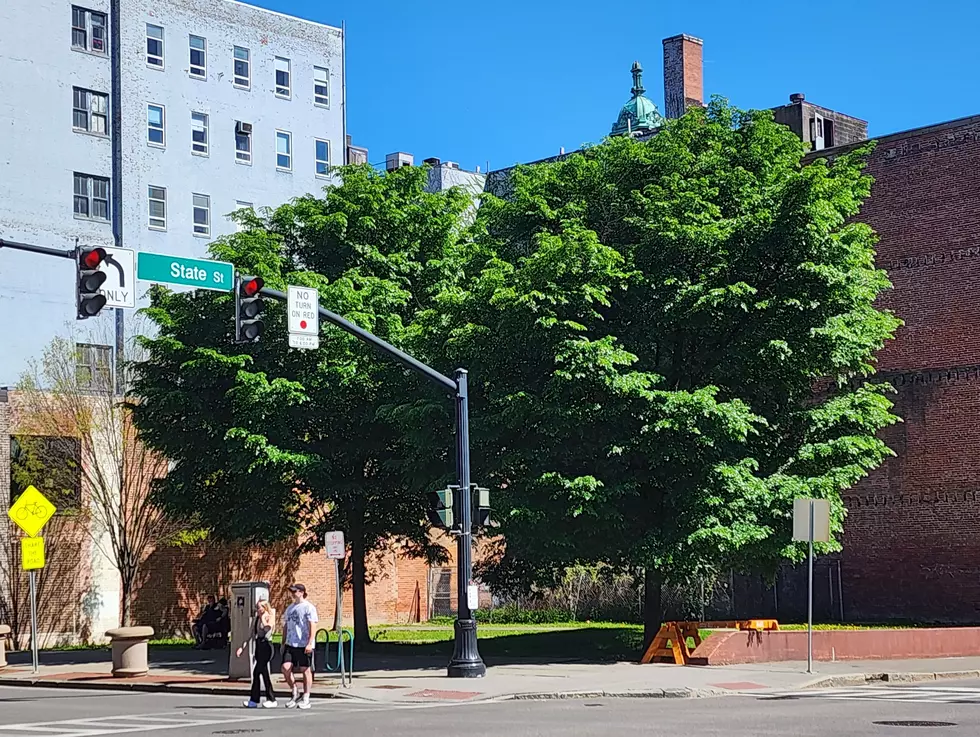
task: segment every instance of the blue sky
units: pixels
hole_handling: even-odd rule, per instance
[[[872,136],[980,113],[980,80],[976,34],[980,19],[980,5],[956,0],[930,11],[924,3],[904,0],[826,0],[790,3],[767,0],[629,3],[538,0],[444,1],[259,0],[261,6],[336,25],[346,20],[348,33],[348,127],[356,144],[369,147],[371,163],[383,162],[385,153],[399,150],[458,162],[465,168],[500,168],[570,150],[606,135],[631,87],[629,68],[634,58],[642,62],[647,95],[663,110],[662,38],[684,32],[704,39],[705,93],[723,95],[742,108],[769,107],[787,102],[790,92],[803,92],[810,101],[868,120]]]

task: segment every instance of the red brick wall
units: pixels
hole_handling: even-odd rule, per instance
[[[844,496],[849,513],[845,526],[842,572],[845,617],[854,620],[901,619],[960,622],[980,622],[980,455],[976,450],[980,445],[980,117],[880,139],[868,170],[875,179],[873,194],[860,216],[879,232],[878,263],[887,269],[895,288],[881,299],[881,305],[895,311],[906,323],[878,357],[882,377],[895,383],[897,412],[905,422],[886,431],[886,440],[898,455]]]
[[[307,588],[309,597],[317,606],[321,621],[328,624],[333,621],[335,606],[335,583],[333,562],[327,560],[323,552],[297,555],[294,542],[261,548],[256,547],[203,543],[179,548],[162,548],[153,553],[145,566],[137,589],[134,610],[136,620],[169,634],[188,634],[191,623],[207,595],[230,596],[229,585],[235,581],[262,580],[271,583],[273,604],[280,612],[288,604],[286,588],[290,582],[302,582]],[[428,584],[428,563],[399,555],[399,546],[393,545],[390,549],[370,560],[368,567],[373,579],[366,589],[369,623],[405,623],[427,618]],[[352,598],[348,588],[344,593],[344,618],[348,626],[352,620]]]

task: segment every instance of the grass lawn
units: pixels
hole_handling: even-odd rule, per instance
[[[642,642],[642,625],[614,623],[575,623],[540,625],[505,625],[479,624],[478,629],[481,655],[499,658],[583,659],[611,661],[636,659]],[[451,655],[454,634],[451,626],[420,625],[416,626],[386,625],[371,628],[373,641],[368,651],[390,654],[409,653]]]

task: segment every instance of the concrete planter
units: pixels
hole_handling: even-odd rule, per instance
[[[7,638],[11,632],[11,628],[7,625],[0,624],[0,668],[3,668],[7,666],[7,662],[5,658],[5,646]]]
[[[106,636],[111,639],[112,649],[112,676],[117,677],[136,677],[146,675],[148,671],[148,639],[153,636],[154,630],[150,627],[139,626],[135,627],[123,627],[110,630],[106,632]]]

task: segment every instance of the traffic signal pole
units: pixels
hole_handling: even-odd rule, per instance
[[[457,617],[454,627],[455,634],[453,655],[448,666],[448,677],[466,678],[483,677],[487,670],[479,654],[476,622],[468,600],[468,590],[472,575],[472,512],[470,500],[470,456],[467,370],[456,369],[455,379],[451,379],[339,315],[318,306],[320,318],[352,335],[425,377],[451,394],[455,402],[455,433],[457,476],[462,502],[458,505],[461,531],[457,536]],[[262,287],[260,294],[284,302],[288,300],[285,292]]]

